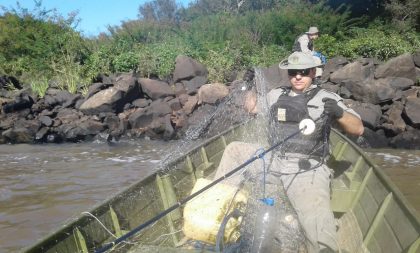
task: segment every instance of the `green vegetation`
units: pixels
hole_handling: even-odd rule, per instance
[[[25,83],[31,84],[32,87],[42,83],[43,88],[39,88],[40,91],[44,89],[45,84],[45,80],[55,80],[49,84],[62,89],[67,89],[72,92],[77,92],[75,86],[83,84],[86,85],[90,82],[85,76],[81,70],[83,61],[88,57],[91,52],[85,47],[85,40],[75,31],[73,26],[76,22],[76,13],[72,14],[66,19],[54,12],[43,9],[40,2],[36,2],[36,8],[31,12],[23,8],[18,4],[17,8],[11,10],[3,8],[4,13],[0,18],[0,74],[4,74],[16,76]]]
[[[193,57],[206,65],[209,70],[209,79],[214,82],[223,82],[230,79],[231,74],[255,66],[269,66],[278,62],[289,54],[295,38],[314,24],[321,29],[322,35],[315,43],[316,48],[329,57],[340,55],[353,59],[359,57],[375,57],[383,61],[406,52],[413,52],[420,48],[419,6],[417,0],[388,0],[377,4],[384,12],[374,12],[371,16],[355,17],[351,6],[340,6],[334,9],[327,2],[321,1],[287,0],[257,0],[253,1],[213,0],[197,0],[187,8],[180,8],[174,0],[153,0],[139,7],[139,19],[123,22],[121,26],[110,27],[108,32],[93,38],[84,38],[77,30],[77,13],[72,13],[66,19],[52,10],[44,10],[41,1],[36,1],[36,9],[29,11],[17,4],[16,8],[8,9],[3,6],[0,15],[0,75],[6,74],[15,76],[43,97],[48,86],[67,90],[73,93],[86,91],[87,87],[96,76],[101,73],[107,74],[134,71],[145,77],[157,77],[168,80],[173,71],[176,56],[181,54]],[[387,13],[383,16],[375,16],[375,13]]]

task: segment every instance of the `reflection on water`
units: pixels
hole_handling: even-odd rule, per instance
[[[372,149],[367,151],[370,156],[386,173],[398,187],[419,214],[420,212],[420,150],[404,150],[382,149],[378,149],[376,150]]]
[[[111,146],[101,143],[66,144],[58,145],[0,145],[0,252],[15,252],[33,243],[64,222],[72,219],[82,212],[86,211],[140,178],[152,173],[161,159],[160,154],[164,154],[168,143],[153,141],[125,141]]]

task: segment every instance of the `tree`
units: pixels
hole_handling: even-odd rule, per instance
[[[392,23],[398,28],[403,31],[410,30],[411,28],[420,29],[420,0],[389,0],[385,2],[385,8],[391,15],[392,19]]]
[[[283,7],[287,5],[300,5],[309,3],[311,1],[303,0],[197,0],[194,2],[190,3],[189,8],[183,11],[182,18],[186,20],[190,20],[199,17],[197,16],[210,15],[224,13],[243,13],[251,11],[266,11],[274,9],[278,9]]]
[[[147,21],[170,22],[176,21],[177,17],[177,12],[179,8],[175,0],[154,0],[139,6],[139,18]]]
[[[0,13],[0,69],[3,73],[19,76],[25,74],[28,76],[43,75],[47,75],[51,76],[56,74],[57,64],[69,64],[75,66],[83,62],[86,57],[87,51],[82,38],[79,33],[73,29],[77,24],[76,13],[71,13],[68,18],[64,18],[54,10],[47,10],[41,6],[41,1],[35,1],[36,4],[34,10],[30,11],[24,8],[17,1],[17,8],[9,8],[1,7],[3,13]]]

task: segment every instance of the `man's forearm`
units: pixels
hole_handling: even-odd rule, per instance
[[[257,112],[257,96],[255,92],[253,91],[247,91],[245,95],[244,107],[247,112],[252,114],[256,114]]]
[[[364,127],[362,121],[357,117],[350,113],[346,112],[344,112],[342,117],[339,119],[337,121],[341,127],[342,127],[345,132],[353,135],[360,136],[362,135],[364,131]]]

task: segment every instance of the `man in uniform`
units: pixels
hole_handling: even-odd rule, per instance
[[[317,27],[310,27],[308,31],[303,34],[300,35],[295,41],[292,50],[292,52],[302,52],[313,56],[316,63],[323,64],[325,64],[326,59],[325,58],[322,54],[316,51],[315,52],[314,44],[314,40],[316,40],[319,36],[319,31]],[[322,68],[317,68],[316,71],[316,77],[320,77],[322,74]]]
[[[294,43],[292,50],[294,52],[303,52],[308,54],[313,55],[314,51],[314,47],[313,42],[315,40],[319,37],[319,31],[317,27],[310,27],[308,31],[308,32],[299,36]]]
[[[280,88],[271,90],[267,95],[267,100],[269,111],[269,144],[273,145],[296,131],[301,120],[305,118],[310,118],[316,122],[316,131],[310,136],[299,135],[280,147],[280,151],[269,155],[270,161],[268,178],[276,177],[281,180],[288,197],[297,213],[300,222],[310,243],[309,252],[334,252],[338,250],[335,220],[330,205],[330,186],[332,173],[323,161],[327,151],[326,135],[329,124],[336,124],[347,133],[358,136],[363,134],[364,128],[359,115],[351,109],[344,105],[340,96],[334,93],[321,89],[312,83],[315,76],[315,68],[319,66],[310,55],[300,52],[295,52],[289,56],[287,60],[280,63],[279,67],[288,71],[291,88]],[[227,146],[216,174],[215,179],[220,177],[248,159],[260,148],[259,144],[253,144],[238,142],[233,142]],[[257,95],[251,91],[246,98],[245,109],[252,113],[256,113],[262,108],[257,108]],[[238,185],[243,179],[243,173],[238,173],[226,180],[228,184]],[[255,173],[262,168],[257,161],[247,169]]]

